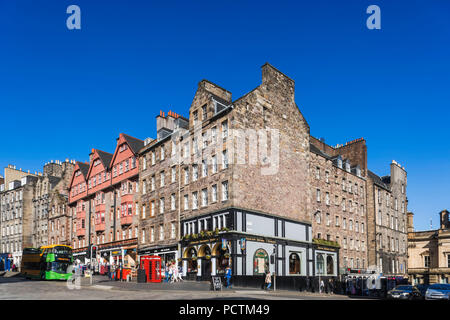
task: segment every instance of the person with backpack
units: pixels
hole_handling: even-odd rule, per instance
[[[228,265],[225,271],[226,285],[227,288],[231,288],[232,287],[230,281],[231,283],[232,271],[231,269]]]

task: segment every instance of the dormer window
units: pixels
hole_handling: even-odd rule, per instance
[[[345,162],[345,170],[348,172],[350,172],[350,163],[347,159]]]
[[[342,169],[342,161],[341,157],[338,157],[337,160],[337,166]]]
[[[127,148],[127,144],[123,143],[125,144],[122,144],[119,148],[119,152],[123,152],[123,151],[127,150],[128,146]]]
[[[94,166],[96,166],[100,164],[100,160],[98,159],[97,158],[94,162]]]

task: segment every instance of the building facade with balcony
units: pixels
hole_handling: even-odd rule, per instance
[[[80,260],[89,257],[91,245],[97,246],[95,261],[100,262],[113,262],[117,264],[134,264],[136,260],[137,250],[138,223],[137,198],[139,168],[138,152],[144,145],[143,141],[121,133],[117,139],[117,145],[114,154],[95,149],[91,151],[89,164],[80,164],[79,172],[75,171],[70,190],[69,201],[72,213],[75,217],[73,243],[75,254]]]

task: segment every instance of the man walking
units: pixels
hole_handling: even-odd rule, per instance
[[[231,288],[232,287],[230,281],[231,281],[232,273],[231,269],[228,265],[225,271],[226,285],[227,288]]]

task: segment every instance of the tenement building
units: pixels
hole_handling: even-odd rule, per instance
[[[440,226],[437,230],[421,231],[414,231],[413,222],[413,213],[408,212],[408,271],[410,283],[417,284],[450,283],[450,213],[446,210],[440,211]]]
[[[406,194],[407,180],[407,174],[404,168],[400,164],[393,160],[390,166],[390,175],[381,177],[368,170],[367,188],[368,218],[369,265],[372,269],[387,275],[396,276],[407,276],[408,256],[407,248],[408,244],[407,231],[407,206],[408,202]]]
[[[33,246],[37,247],[45,245],[58,243],[59,236],[54,237],[56,231],[56,227],[60,232],[63,228],[66,232],[67,226],[62,226],[58,218],[56,226],[54,221],[49,221],[50,217],[49,212],[55,212],[55,208],[51,204],[56,197],[60,200],[67,196],[68,184],[73,172],[74,162],[67,159],[63,162],[58,160],[49,162],[44,165],[43,171],[43,175],[38,178],[34,191],[33,199],[32,240]],[[58,202],[58,205],[64,206],[65,204]],[[54,235],[50,238],[50,232]]]
[[[39,175],[22,171],[22,169],[17,170],[15,166],[9,165],[5,170],[5,183],[0,186],[0,219],[1,235],[0,239],[1,253],[6,254],[11,258],[13,263],[20,268],[23,247],[32,247],[32,215],[34,188]]]
[[[298,285],[297,281],[306,276],[336,276],[338,272],[338,253],[334,247],[323,244],[319,248],[312,243],[311,206],[311,189],[309,181],[310,143],[309,126],[296,105],[294,95],[294,81],[269,64],[262,66],[262,83],[255,89],[233,102],[230,92],[207,80],[201,81],[189,110],[189,118],[184,118],[170,112],[167,116],[162,112],[157,118],[157,139],[151,141],[141,150],[140,199],[141,214],[139,254],[163,254],[169,258],[177,259],[183,267],[183,274],[189,279],[207,279],[212,275],[223,274],[227,265],[232,268],[235,283],[259,285],[266,271],[277,272],[277,284]],[[175,247],[180,238],[179,249]]]
[[[54,187],[49,196],[48,228],[48,244],[50,245],[57,244],[72,245],[71,231],[72,225],[72,218],[68,209],[68,200],[70,180],[72,179],[74,169],[76,161],[72,160],[66,160],[64,163],[58,161],[58,163],[61,167],[61,177]]]
[[[117,145],[113,154],[95,149],[91,151],[89,163],[77,162],[69,189],[69,208],[70,214],[73,218],[73,237],[72,242],[74,250],[74,256],[81,261],[90,257],[91,248],[94,244],[96,250],[95,261],[100,262],[106,261],[129,266],[135,264],[137,252],[138,222],[138,200],[137,196],[139,167],[138,152],[144,145],[144,141],[135,138],[121,133],[117,139]]]
[[[367,229],[366,198],[366,187],[365,166],[360,165],[362,158],[357,160],[349,155],[349,150],[360,150],[365,154],[365,141],[360,139],[334,147],[325,144],[323,139],[319,140],[310,136],[310,181],[312,196],[312,209],[313,241],[319,243],[328,243],[335,246],[339,254],[339,265],[343,274],[347,268],[362,270],[367,268]]]
[[[180,258],[179,251],[181,206],[179,202],[182,188],[180,177],[189,167],[183,167],[183,172],[180,172],[181,166],[176,161],[175,156],[178,152],[176,142],[180,145],[178,137],[188,133],[189,120],[169,111],[167,116],[162,112],[156,117],[157,127],[157,139],[147,138],[140,152],[140,171],[139,175],[140,191],[140,214],[139,255],[160,255],[164,262],[176,261]],[[197,178],[199,172],[197,166]]]

